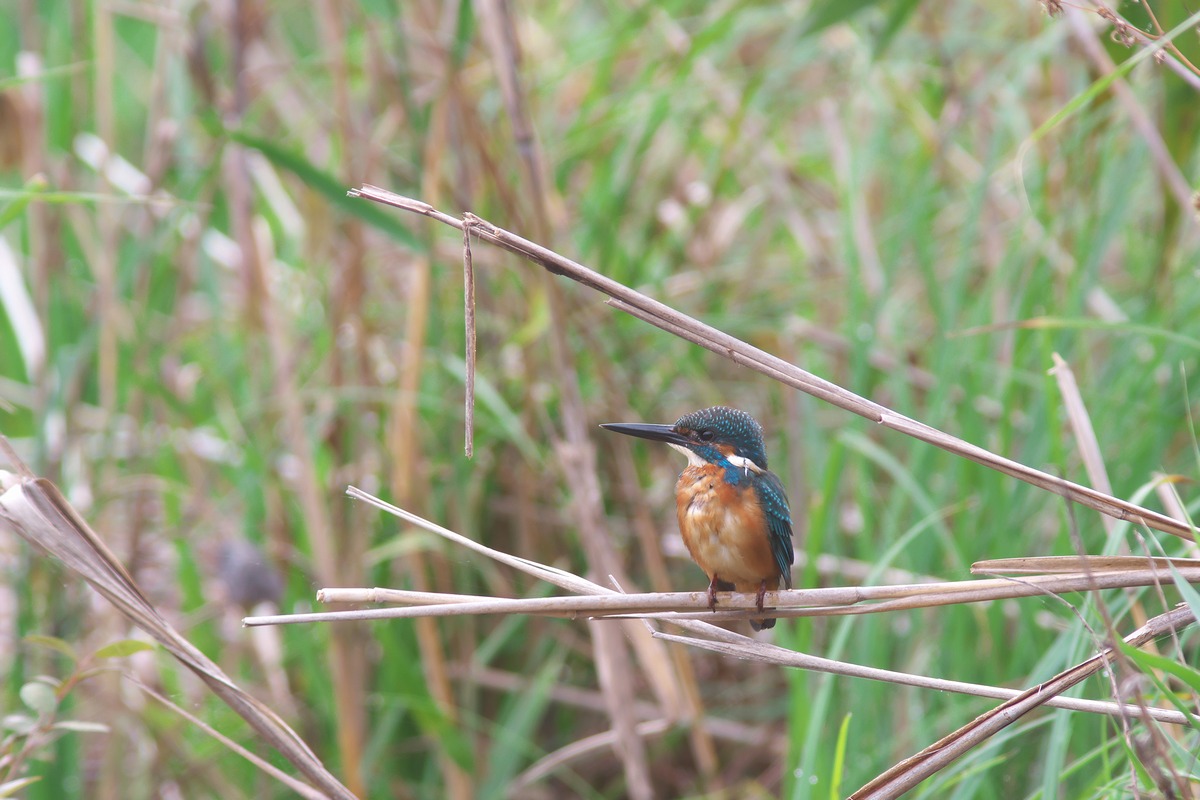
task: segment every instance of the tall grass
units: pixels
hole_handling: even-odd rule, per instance
[[[1158,507],[1154,476],[1173,473],[1187,513],[1196,516],[1194,402],[1200,339],[1200,226],[1133,117],[1145,115],[1186,185],[1200,170],[1197,91],[1151,58],[1088,102],[1070,106],[1102,77],[1081,36],[1119,63],[1131,57],[1092,16],[1082,28],[1030,5],[882,3],[840,20],[837,4],[536,4],[514,8],[515,66],[486,35],[489,3],[113,4],[47,0],[0,8],[1,139],[22,144],[2,167],[1,235],[15,257],[0,279],[18,276],[46,343],[44,362],[26,360],[35,335],[6,298],[0,334],[0,427],[125,558],[146,593],[207,653],[266,699],[272,667],[248,645],[219,577],[220,543],[247,537],[284,578],[281,607],[305,609],[319,585],[378,585],[524,597],[546,589],[344,501],[343,486],[354,482],[498,549],[587,573],[603,529],[634,589],[702,589],[704,576],[680,554],[670,496],[679,465],[672,455],[604,435],[593,422],[668,421],[705,404],[735,404],[760,418],[792,501],[803,586],[853,582],[817,562],[959,579],[977,559],[1073,553],[1072,526],[1088,551],[1185,554],[1182,543],[1066,508],[1060,499],[822,405],[618,313],[498,251],[476,247],[478,374],[474,459],[461,455],[464,330],[459,237],[343,195],[365,181],[491,219],[870,398],[1026,464],[1089,482],[1052,375],[1055,352],[1074,369],[1116,494]],[[599,686],[592,629],[580,621],[467,619],[282,630],[291,721],[332,769],[365,797],[502,797],[538,759],[614,726]],[[650,784],[659,796],[836,796],[857,786],[991,706],[977,700],[753,665],[689,651],[651,649],[622,627],[637,720],[702,714],[709,727],[679,725],[644,742]],[[785,646],[867,665],[1025,688],[1094,653],[1103,605],[1126,633],[1138,602],[1151,615],[1163,609],[1153,592],[1025,601],[819,622],[781,621],[774,637]],[[111,681],[86,682],[70,695],[70,716],[110,723],[110,733],[65,735],[36,764],[28,797],[287,796],[252,767]],[[1092,715],[1043,710],[925,784],[914,795],[973,798],[1126,796],[1135,780],[1148,795],[1154,770],[1194,773],[1195,734],[1174,732],[1158,753]],[[22,637],[53,634],[87,652],[130,634],[90,594],[11,542],[5,545],[5,709],[32,676],[71,668]],[[609,744],[518,790],[525,796],[623,797],[629,766]],[[251,735],[165,659],[127,664],[214,725],[254,746]],[[606,513],[597,524],[581,518],[571,418],[583,414]],[[504,80],[516,74],[535,137],[519,144]],[[1188,17],[1183,3],[1152,4],[1166,29]],[[545,168],[544,197],[531,184],[530,152]],[[1110,684],[1095,680],[1077,691],[1104,698]],[[1173,42],[1196,63],[1191,33]]]

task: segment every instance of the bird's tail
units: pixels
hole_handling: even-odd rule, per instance
[[[749,620],[751,628],[756,632],[765,629],[769,629],[774,627],[776,623],[776,618],[752,619]],[[766,609],[770,611],[774,609]]]

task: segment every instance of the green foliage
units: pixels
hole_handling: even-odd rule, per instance
[[[590,568],[563,460],[581,456],[563,442],[563,419],[668,421],[710,403],[738,405],[761,419],[797,518],[797,586],[875,583],[903,576],[961,579],[975,560],[1073,553],[1072,525],[1087,551],[1186,555],[1183,543],[1066,508],[1060,499],[817,402],[610,309],[585,288],[562,284],[562,320],[541,269],[475,241],[479,349],[473,461],[462,456],[464,346],[460,235],[430,220],[346,197],[347,188],[374,183],[456,214],[469,210],[896,410],[1034,467],[1089,482],[1050,368],[1056,352],[1075,370],[1115,493],[1159,508],[1163,473],[1194,517],[1197,459],[1186,387],[1200,364],[1200,248],[1195,211],[1172,187],[1135,114],[1146,117],[1185,184],[1196,190],[1200,115],[1195,89],[1141,48],[1098,37],[1116,72],[1088,62],[1069,24],[1027,4],[816,1],[790,4],[514,4],[518,79],[532,134],[520,141],[480,3],[241,4],[240,40],[224,3],[117,5],[48,0],[0,9],[1,143],[22,142],[19,159],[0,159],[0,232],[17,261],[0,272],[0,430],[75,502],[169,619],[293,724],[328,765],[372,797],[502,796],[540,759],[610,728],[584,622],[517,618],[374,623],[340,639],[328,628],[285,628],[277,664],[251,644],[221,572],[220,545],[236,537],[255,541],[282,577],[281,608],[306,611],[322,582],[531,597],[548,590],[345,501],[350,482],[499,549],[585,573]],[[95,672],[147,646],[121,636],[96,597],[30,552],[2,563],[18,609],[12,630],[34,648],[4,669],[7,753],[30,744],[40,760],[0,774],[0,796],[154,796],[169,784],[190,797],[286,797],[286,789],[157,707],[132,705]],[[721,790],[798,798],[841,796],[990,707],[985,701],[690,654],[705,715],[768,733],[766,746],[717,726],[715,775],[705,776],[690,723],[645,743],[660,796],[717,796]],[[823,657],[986,684],[1026,688],[1094,654],[1106,611],[1120,634],[1176,602],[1199,603],[1190,586],[1033,600],[821,622],[780,621],[775,641]],[[1039,711],[916,789],[914,798],[1117,797],[1165,772],[1194,773],[1195,731],[1185,731],[1153,760],[1127,743],[1120,724],[1082,713]],[[703,576],[686,559],[667,556],[668,586],[656,585],[647,549],[675,554],[672,493],[677,458],[594,432],[608,537],[637,588],[703,589]],[[1146,702],[1191,708],[1195,698],[1194,633],[1154,653],[1126,652],[1119,668],[1158,676],[1141,684]],[[600,746],[535,784],[547,793],[619,798],[630,789],[614,749]],[[153,673],[165,694],[254,751],[257,737],[162,657]],[[1117,9],[1168,46],[1198,64],[1194,11],[1173,0]],[[26,364],[31,331],[18,328],[14,292],[35,310],[46,358]],[[649,722],[668,715],[650,677],[634,672],[634,691]],[[1095,678],[1076,692],[1108,698],[1112,684]],[[551,337],[561,334],[570,370],[558,372]],[[78,737],[88,719],[112,725],[103,737]],[[41,72],[17,74],[21,52],[38,56]],[[583,409],[570,408],[566,380],[577,380]],[[526,152],[546,169],[539,186]]]
[[[25,644],[54,652],[64,657],[70,669],[62,680],[49,675],[39,675],[20,686],[16,694],[25,710],[6,711],[2,716],[0,747],[0,797],[18,796],[22,790],[29,789],[34,793],[44,790],[62,792],[66,769],[51,775],[27,775],[38,763],[52,761],[54,748],[68,734],[110,734],[111,726],[101,722],[61,717],[74,695],[86,692],[88,682],[104,672],[112,672],[97,663],[108,659],[121,658],[151,649],[145,642],[130,640],[114,641],[81,658],[70,643],[56,637],[33,634],[24,637]]]
[[[843,796],[842,781],[846,757],[846,750],[851,719],[849,714],[843,720],[839,729],[835,752],[835,759],[831,771],[830,800],[836,800]]]

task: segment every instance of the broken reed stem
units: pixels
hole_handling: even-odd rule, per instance
[[[684,339],[792,387],[889,428],[1051,492],[1115,518],[1141,524],[1194,542],[1196,530],[1188,524],[1085,486],[1045,473],[1001,456],[888,409],[723,332],[537,244],[471,215],[468,221],[441,212],[426,203],[367,184],[347,194],[424,215],[457,229],[470,226],[476,237],[528,259],[548,270],[608,296],[610,305]]]
[[[465,419],[464,446],[465,456],[469,459],[473,457],[473,449],[476,349],[477,345],[475,317],[475,285],[472,252],[470,243],[473,215],[467,215],[466,222],[462,227],[463,237],[464,299],[465,345]]]

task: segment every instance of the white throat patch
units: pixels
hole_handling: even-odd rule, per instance
[[[736,467],[741,468],[748,473],[752,472],[756,474],[761,474],[765,471],[750,459],[736,455],[728,455],[727,460]]]
[[[668,443],[670,447],[684,454],[687,458],[689,466],[703,466],[708,463],[687,447],[673,443]]]
[[[730,455],[725,457],[734,468],[742,469],[745,473],[763,474],[765,471],[749,458],[737,455]],[[709,463],[687,447],[673,443],[668,443],[670,447],[685,455],[688,461],[689,466],[704,466]]]

